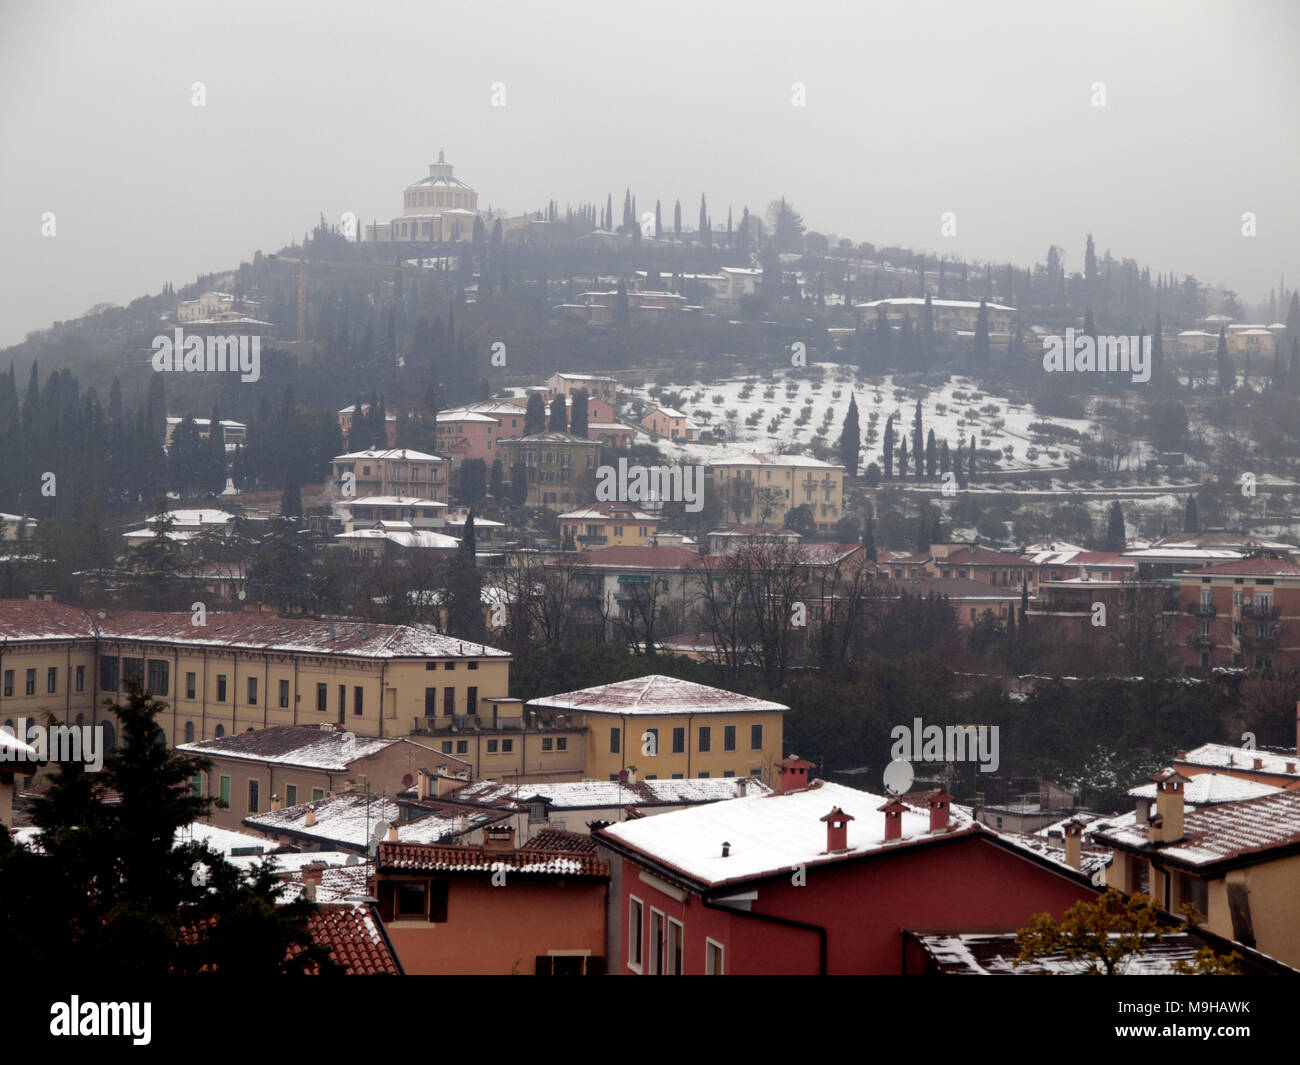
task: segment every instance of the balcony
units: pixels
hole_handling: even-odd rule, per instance
[[[1186,610],[1189,615],[1208,617],[1215,617],[1217,614],[1216,608],[1213,603],[1195,602],[1187,603]]]
[[[1187,639],[1187,646],[1194,649],[1202,649],[1214,647],[1213,634],[1196,632],[1189,635]]]
[[[1269,604],[1264,605],[1256,604],[1245,612],[1250,616],[1258,619],[1271,620],[1277,620],[1279,616],[1279,612],[1276,606]]]

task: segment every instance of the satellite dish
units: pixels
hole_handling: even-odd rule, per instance
[[[360,864],[360,859],[355,855],[349,855],[344,862],[345,866],[354,866]]]
[[[414,777],[409,773],[402,776],[402,784],[403,788],[410,788],[414,783]]]
[[[896,759],[888,763],[884,770],[883,781],[886,792],[892,796],[904,794],[911,790],[914,779],[914,772],[910,762],[900,759]]]

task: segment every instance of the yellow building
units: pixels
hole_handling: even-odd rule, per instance
[[[367,226],[367,240],[373,242],[435,242],[468,241],[473,238],[474,224],[479,216],[476,191],[461,180],[454,177],[452,165],[445,162],[444,154],[440,151],[437,163],[429,165],[429,175],[407,187],[403,197],[403,213],[386,224]]]
[[[1142,799],[1134,825],[1096,832],[1093,843],[1114,848],[1114,859],[1106,874],[1106,884],[1130,894],[1145,894],[1164,910],[1178,916],[1183,903],[1191,902],[1205,919],[1204,929],[1256,949],[1293,967],[1300,964],[1300,894],[1296,890],[1300,868],[1295,842],[1300,833],[1300,791],[1283,791],[1235,802],[1220,803],[1186,810],[1183,792],[1188,779],[1169,767],[1150,778],[1156,783],[1155,809]]]
[[[745,453],[732,458],[710,462],[705,468],[711,483],[709,490],[718,493],[724,519],[782,528],[788,510],[807,504],[812,512],[817,532],[832,532],[843,515],[843,485],[844,467],[806,456]]]
[[[643,780],[754,776],[776,787],[776,764],[782,756],[784,705],[662,675],[654,675],[536,699],[527,704],[544,720],[561,717],[566,724],[586,731],[586,779],[617,779],[621,771],[634,769]]]
[[[639,546],[656,535],[660,519],[630,504],[611,502],[599,502],[559,515],[562,539],[571,534],[579,550],[610,546]]]
[[[408,626],[279,618],[253,613],[230,614],[84,610],[48,601],[0,600],[0,723],[13,724],[22,717],[41,724],[50,713],[62,724],[106,724],[109,746],[116,740],[117,723],[103,702],[126,699],[126,680],[134,675],[169,708],[158,720],[173,745],[278,725],[340,724],[359,736],[406,736],[424,728],[428,714],[475,715],[492,699],[508,695],[509,653]]]

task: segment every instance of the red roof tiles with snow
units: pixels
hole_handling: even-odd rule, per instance
[[[1208,565],[1192,571],[1196,577],[1219,575],[1232,576],[1300,577],[1300,565],[1293,562],[1261,557],[1254,557],[1231,562]]]
[[[478,847],[380,843],[377,868],[384,872],[413,871],[484,874],[504,869],[507,873],[588,878],[609,878],[609,862],[591,854],[569,850],[560,852],[532,849],[492,851]]]
[[[623,569],[646,569],[681,570],[698,563],[700,556],[695,552],[688,549],[672,546],[653,547],[628,545],[605,547],[588,551],[583,559],[577,564],[586,567],[611,567]]]

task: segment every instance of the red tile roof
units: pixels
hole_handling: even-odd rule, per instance
[[[701,557],[694,551],[676,546],[652,546],[628,545],[624,546],[610,546],[589,551],[578,565],[585,567],[614,567],[624,569],[640,568],[647,569],[680,570],[697,563]]]
[[[1019,556],[982,547],[961,548],[951,553],[945,558],[936,558],[935,563],[940,567],[950,565],[984,565],[1029,567],[1032,563],[1028,560]]]
[[[592,836],[552,828],[548,828],[539,832],[521,849],[571,853],[582,853],[595,854],[597,849],[596,841]]]
[[[485,874],[502,869],[509,873],[580,878],[609,878],[609,862],[584,852],[526,849],[493,851],[478,847],[392,843],[380,843],[377,866],[380,872],[399,872],[406,871]]]
[[[319,906],[316,913],[309,918],[308,927],[316,942],[329,948],[334,961],[344,967],[347,975],[402,975],[402,968],[382,928],[382,924],[370,908],[359,905],[343,904]],[[292,957],[301,952],[301,947],[290,948],[288,956]]]

